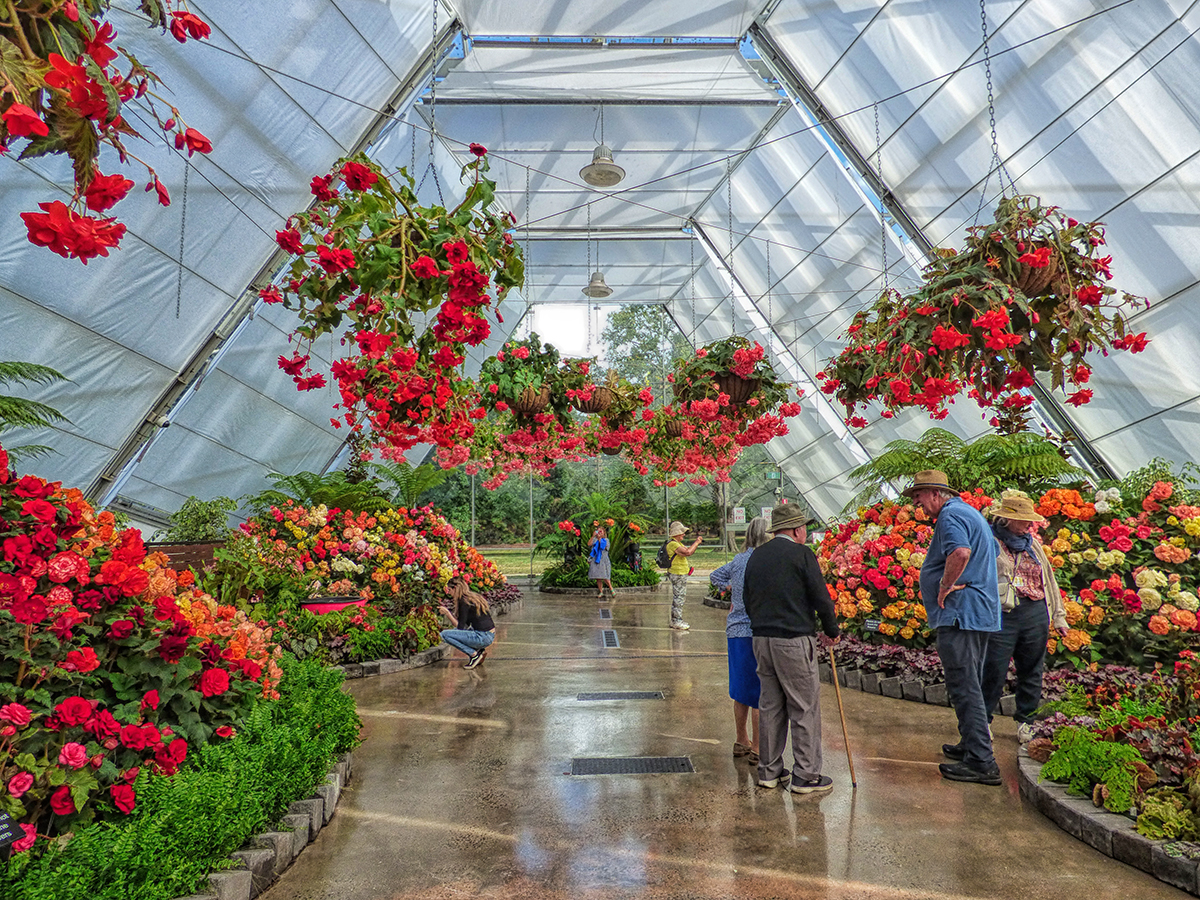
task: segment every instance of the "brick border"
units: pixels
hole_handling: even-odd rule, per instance
[[[344,753],[311,797],[292,802],[275,829],[250,838],[244,846],[230,855],[231,867],[208,874],[209,887],[207,892],[188,896],[177,900],[250,900],[266,890],[316,838],[322,827],[332,819],[343,789],[352,776],[352,753]]]
[[[1094,805],[1090,798],[1069,795],[1064,785],[1051,782],[1038,782],[1042,765],[1028,756],[1023,746],[1018,753],[1019,785],[1021,795],[1045,816],[1066,832],[1107,856],[1146,872],[1164,882],[1194,895],[1200,895],[1200,863],[1181,854],[1179,842],[1152,840],[1136,832],[1136,823],[1130,816],[1112,813]]]

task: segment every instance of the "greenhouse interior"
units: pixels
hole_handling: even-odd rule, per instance
[[[1157,898],[1200,896],[1200,11],[1184,0],[707,0],[624,3],[455,0],[0,0],[0,460],[0,893],[15,900],[373,900],[377,898]]]

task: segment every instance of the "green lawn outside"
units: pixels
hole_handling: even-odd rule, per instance
[[[494,562],[505,575],[521,575],[530,573],[530,553],[528,549],[507,547],[499,548],[484,548],[479,551]],[[723,553],[719,548],[701,546],[691,558],[691,563],[698,573],[708,572],[720,566],[735,554],[731,553]],[[558,559],[535,554],[532,572],[539,575],[547,568],[557,563]],[[658,545],[643,545],[643,560],[645,565],[654,565],[653,555],[657,552]]]

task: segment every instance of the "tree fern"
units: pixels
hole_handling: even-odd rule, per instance
[[[15,429],[31,429],[51,426],[70,421],[56,409],[46,404],[25,398],[0,394],[0,435]],[[49,384],[69,380],[56,370],[39,364],[15,361],[0,361],[0,385],[15,384]],[[12,460],[42,457],[54,452],[50,447],[42,445],[21,445],[6,448]]]
[[[961,490],[980,488],[994,495],[1006,488],[1019,488],[1031,493],[1039,493],[1061,483],[1082,478],[1084,473],[1066,460],[1057,444],[1043,436],[1030,433],[1011,435],[987,434],[969,443],[942,428],[931,428],[916,442],[902,439],[889,442],[882,453],[870,462],[848,473],[861,487],[844,511],[870,504],[884,497],[887,484],[901,490],[917,472],[934,469],[944,472],[952,486]]]
[[[307,507],[322,505],[332,508],[372,512],[387,508],[390,504],[390,500],[374,481],[354,483],[348,482],[345,472],[337,471],[322,475],[311,472],[300,472],[292,475],[272,474],[268,476],[275,486],[245,498],[247,505],[257,514],[273,506],[279,506],[290,500]]]
[[[434,466],[428,463],[422,463],[414,468],[406,462],[394,463],[373,464],[369,467],[384,487],[390,483],[392,487],[391,498],[392,502],[411,508],[417,506],[421,495],[443,483],[449,475],[448,471]]]

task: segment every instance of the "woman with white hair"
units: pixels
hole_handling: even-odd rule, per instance
[[[710,574],[710,582],[717,587],[730,589],[731,607],[728,614],[726,627],[728,651],[729,695],[734,705],[735,739],[732,756],[745,759],[752,765],[757,765],[759,760],[759,707],[760,685],[753,648],[750,619],[745,609],[743,591],[746,564],[755,548],[765,543],[768,538],[766,518],[759,516],[748,522],[743,552]],[[748,718],[752,727],[748,736],[747,727]]]

